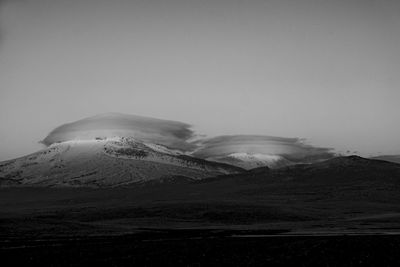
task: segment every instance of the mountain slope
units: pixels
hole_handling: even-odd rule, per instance
[[[93,187],[126,185],[160,179],[166,181],[170,180],[175,181],[180,179],[201,179],[218,175],[234,173],[243,171],[239,168],[225,164],[216,163],[198,159],[187,156],[178,151],[172,150],[160,145],[141,142],[132,138],[117,137],[113,138],[88,140],[75,140],[52,144],[48,148],[21,158],[0,163],[0,185],[5,186],[27,185],[38,186],[88,186]]]

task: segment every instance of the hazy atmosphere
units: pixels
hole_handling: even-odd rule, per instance
[[[195,132],[210,137],[229,134],[244,134],[272,136],[302,149],[310,147],[297,144],[297,138],[306,138],[306,143],[317,147],[332,148],[339,153],[354,152],[363,156],[400,153],[400,87],[400,1],[394,0],[296,0],[257,1],[219,0],[108,1],[102,0],[2,0],[0,5],[0,160],[10,159],[33,152],[41,148],[40,142],[55,128],[63,124],[106,112],[119,112],[189,123]]]

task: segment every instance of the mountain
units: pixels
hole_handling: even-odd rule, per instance
[[[225,156],[209,157],[208,156],[207,160],[228,164],[240,167],[244,169],[248,170],[260,167],[266,166],[270,168],[278,168],[286,166],[296,164],[292,162],[279,155],[272,155],[256,153],[255,154],[247,153],[233,153]]]
[[[224,135],[199,139],[189,124],[171,120],[166,120],[129,114],[113,113],[105,113],[63,124],[51,131],[40,143],[48,146],[59,143],[77,140],[91,140],[118,137],[133,138],[141,142],[159,145],[181,151],[190,156],[201,159],[233,165],[247,170],[258,167],[267,166],[271,168],[276,168],[305,162],[309,163],[334,157],[332,149],[312,146],[306,143],[302,138],[288,138],[272,136],[254,135]]]
[[[370,158],[373,159],[374,159],[387,161],[395,163],[400,163],[400,155],[384,155],[380,156]]]
[[[219,175],[242,172],[241,168],[191,157],[178,150],[171,149],[161,145],[143,142],[130,137],[99,138],[82,140],[73,140],[54,143],[42,150],[24,157],[0,163],[0,185],[5,186],[84,186],[95,187],[128,185],[132,184],[158,180],[175,182],[200,179]]]
[[[253,174],[267,174],[286,180],[294,177],[299,178],[312,175],[322,177],[316,182],[325,181],[338,174],[343,180],[349,175],[362,173],[367,176],[372,174],[365,170],[372,161],[356,157],[338,158],[322,161],[333,157],[332,149],[315,147],[305,143],[302,139],[254,135],[227,135],[197,140],[189,124],[173,121],[116,113],[105,113],[62,125],[49,133],[42,141],[46,148],[30,155],[0,163],[0,186],[30,185],[35,186],[69,186],[110,187],[135,184],[147,185],[152,184],[184,184],[210,177],[242,173],[246,170]],[[384,165],[382,173],[387,172]],[[377,171],[374,176],[380,176]]]

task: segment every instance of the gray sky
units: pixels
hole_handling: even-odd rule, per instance
[[[0,11],[0,161],[33,152],[40,148],[39,142],[54,128],[61,124],[97,114],[112,111],[181,121],[193,124],[195,131],[209,135],[226,134],[251,134],[306,138],[310,144],[334,148],[338,151],[359,151],[363,156],[400,153],[400,1],[396,0],[279,0],[273,1],[229,0],[144,0],[140,1],[70,0],[2,0]]]

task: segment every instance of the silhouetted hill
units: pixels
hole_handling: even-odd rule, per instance
[[[306,184],[323,184],[350,183],[365,182],[400,183],[400,164],[393,163],[381,160],[376,160],[364,158],[357,156],[349,156],[345,157],[339,157],[311,164],[300,164],[284,167],[277,169],[271,169],[267,167],[263,167],[252,169],[244,173],[220,176],[212,179],[230,180],[235,179],[242,181],[257,182],[262,184],[269,183],[287,183],[292,182]],[[207,183],[211,179],[206,179],[201,183]]]
[[[372,157],[371,159],[383,160],[395,163],[399,163],[400,165],[400,155],[381,155],[383,156]]]
[[[385,161],[368,159],[357,156],[350,156],[346,157],[339,157],[324,161],[312,164],[308,164],[296,165],[282,168],[271,173],[274,177],[282,177],[294,179],[299,181],[303,180],[308,182],[323,183],[331,183],[364,181],[400,182],[400,165]]]

